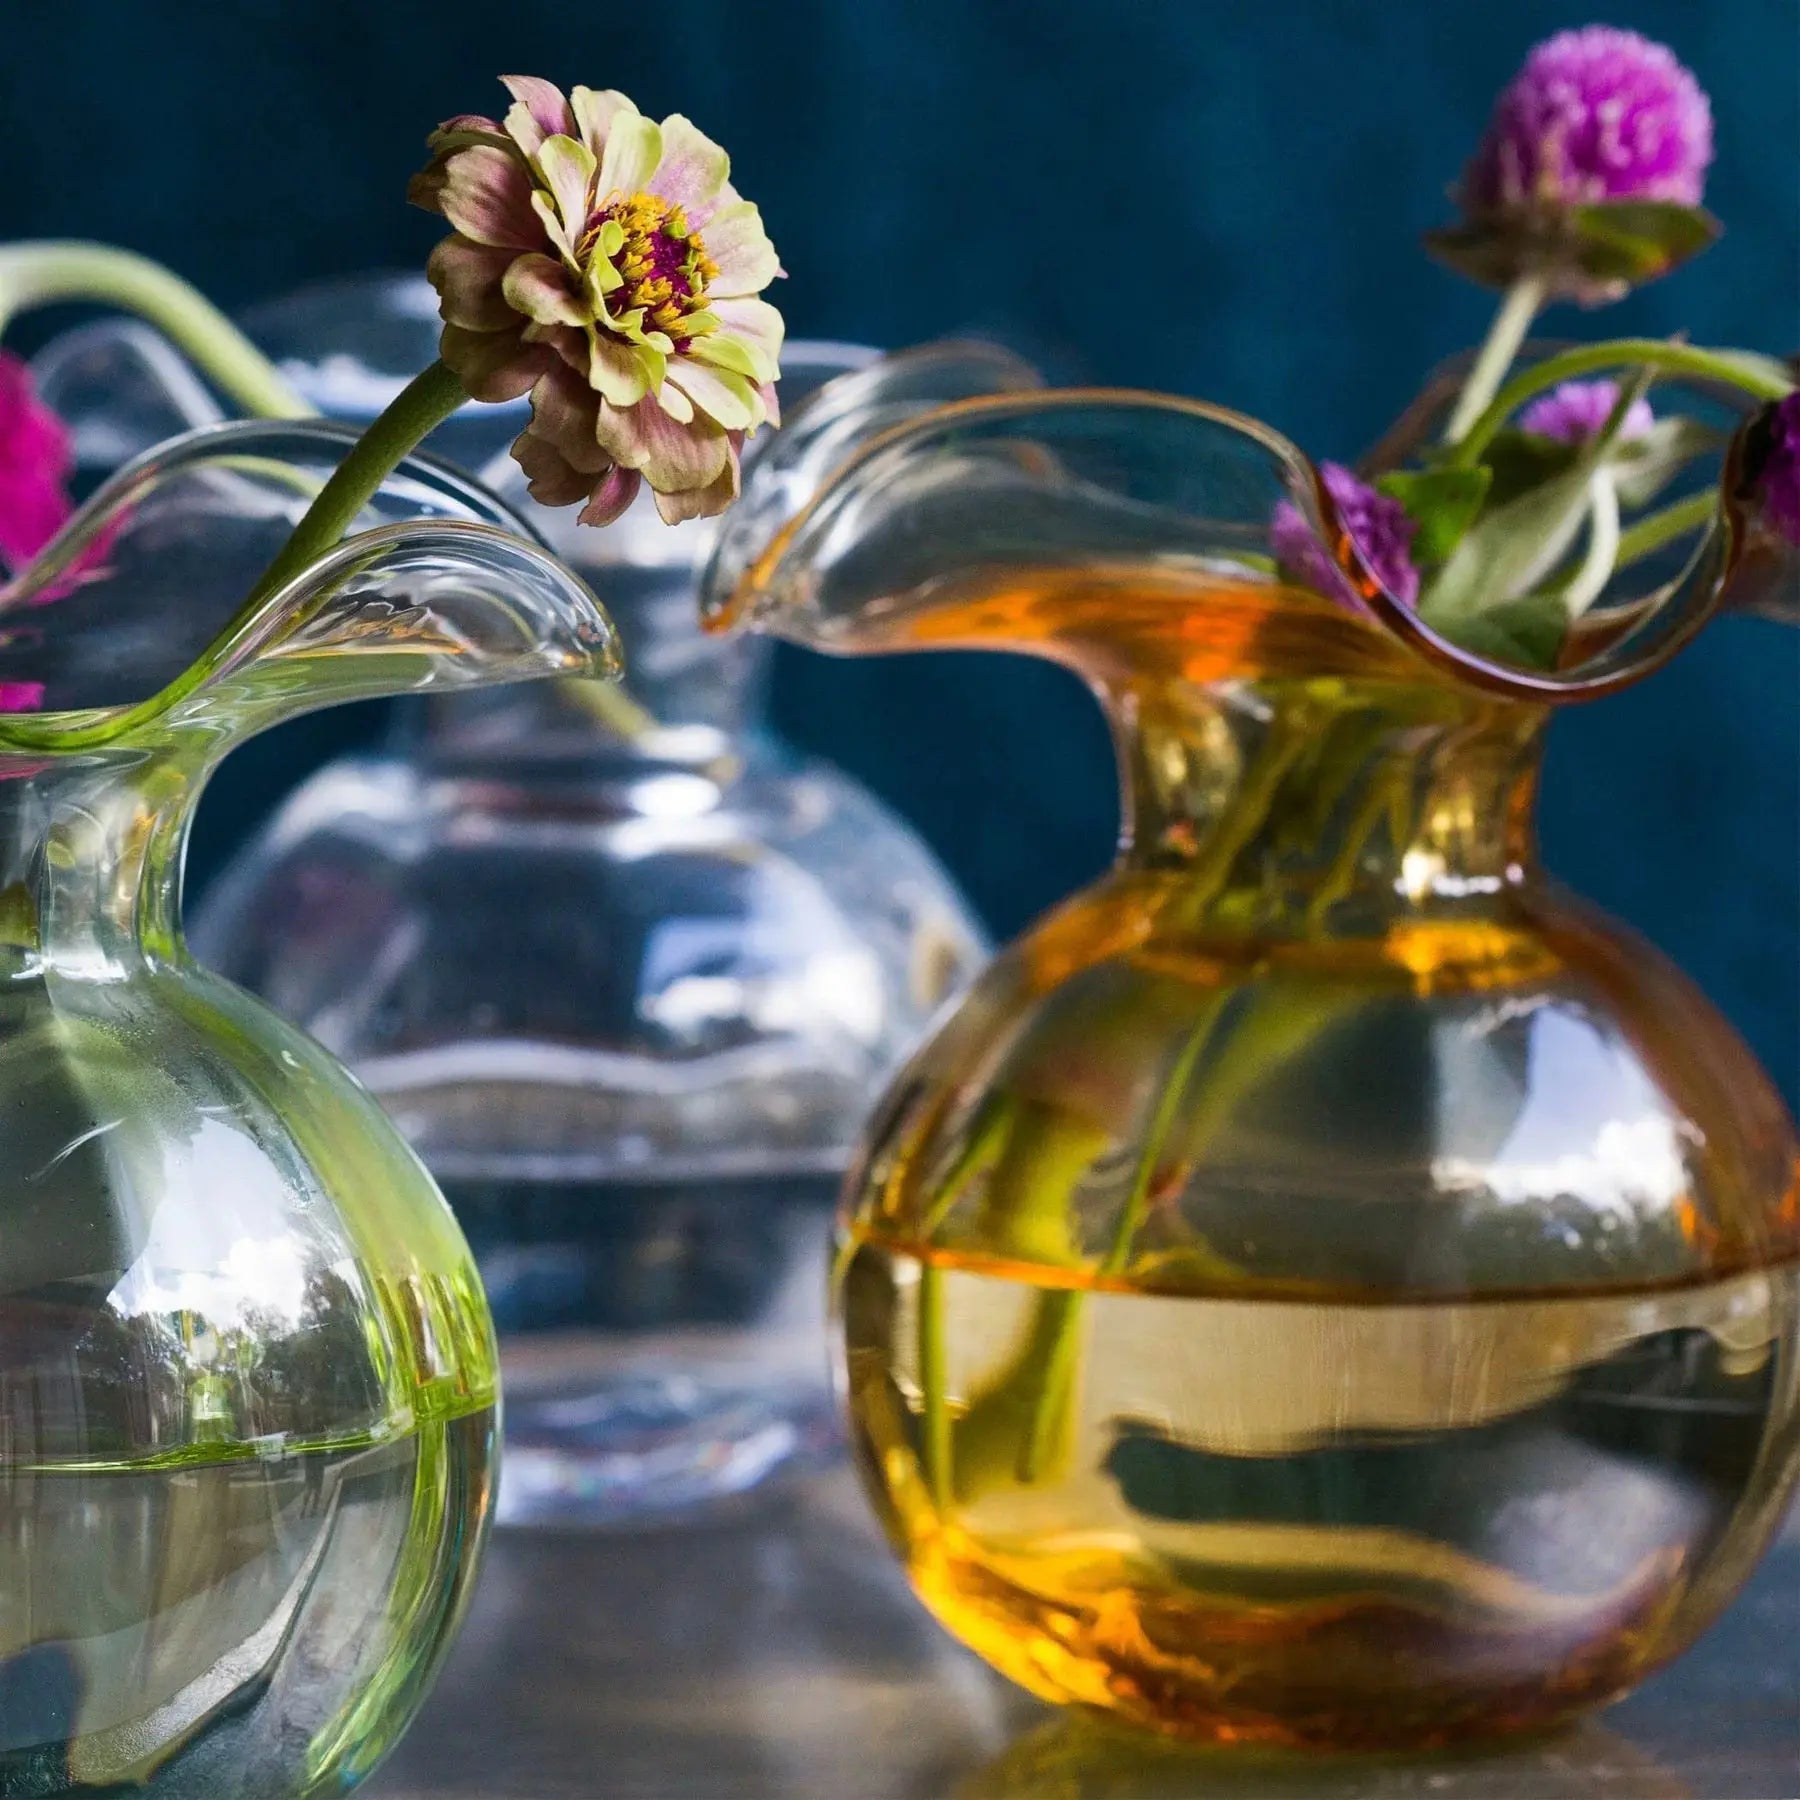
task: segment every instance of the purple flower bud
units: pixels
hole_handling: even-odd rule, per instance
[[[1599,433],[1611,416],[1618,399],[1618,384],[1612,380],[1566,382],[1533,402],[1521,415],[1518,423],[1523,431],[1569,445],[1581,445]],[[1619,442],[1644,437],[1656,423],[1649,402],[1640,396],[1628,408],[1619,433]]]
[[[1800,390],[1771,405],[1755,429],[1755,465],[1750,478],[1750,493],[1765,526],[1795,547],[1800,549]]]
[[[1690,72],[1665,48],[1633,32],[1598,26],[1558,34],[1534,48],[1498,101],[1483,140],[1466,172],[1462,195],[1466,209],[1477,215],[1538,204],[1577,205],[1613,201],[1661,201],[1698,206],[1713,153],[1713,124],[1708,99]]]
[[[1410,554],[1418,524],[1399,503],[1368,486],[1342,465],[1326,461],[1320,468],[1322,480],[1336,507],[1339,518],[1367,567],[1390,593],[1407,605],[1416,601],[1421,583]],[[1296,506],[1284,500],[1274,508],[1270,529],[1271,547],[1280,570],[1300,585],[1348,606],[1360,608],[1361,602],[1344,573]]]

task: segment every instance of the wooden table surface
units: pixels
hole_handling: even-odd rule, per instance
[[[1374,1764],[1254,1763],[1118,1737],[1038,1705],[958,1647],[917,1607],[843,1471],[726,1523],[633,1535],[500,1533],[492,1544],[467,1627],[425,1711],[388,1766],[363,1790],[373,1800],[1063,1800],[1163,1800],[1186,1795],[1251,1800],[1575,1800],[1793,1800],[1800,1795],[1800,1515],[1736,1605],[1692,1653],[1618,1706],[1574,1733],[1501,1757]]]

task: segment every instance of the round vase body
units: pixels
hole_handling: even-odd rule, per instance
[[[1201,1739],[1348,1750],[1434,1745],[1545,1727],[1618,1696],[1693,1639],[1732,1595],[1780,1521],[1800,1446],[1794,1132],[1764,1075],[1708,1003],[1652,950],[1558,891],[1534,869],[1527,822],[1540,718],[1380,664],[1373,632],[1295,600],[1213,594],[1215,618],[1283,607],[1289,657],[1316,631],[1319,674],[1246,662],[1206,683],[1174,631],[1163,677],[1145,640],[1109,690],[1132,774],[1133,840],[1116,872],[1009,947],[890,1092],[852,1187],[839,1285],[849,1403],[862,1471],[920,1595],[950,1630],[1034,1693]],[[1101,657],[1100,614],[1057,620],[1053,604],[1036,621]],[[1344,633],[1367,633],[1374,670],[1334,659]]]
[[[0,1090],[7,1096],[10,1199],[0,1237],[4,1355],[0,1387],[0,1791],[25,1795],[130,1791],[195,1800],[276,1800],[346,1791],[387,1753],[423,1698],[462,1612],[485,1532],[497,1422],[495,1349],[474,1266],[434,1186],[364,1092],[310,1040],[222,982],[190,967],[94,996],[20,978],[0,1002]]]

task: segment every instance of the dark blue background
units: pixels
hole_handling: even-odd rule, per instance
[[[733,150],[739,185],[760,204],[792,278],[778,296],[795,331],[898,345],[957,328],[983,328],[1041,357],[1058,377],[1159,386],[1232,404],[1273,421],[1318,454],[1351,455],[1399,408],[1429,364],[1479,335],[1490,303],[1417,253],[1500,85],[1534,39],[1586,17],[1550,0],[1471,8],[1429,0],[1106,0],[791,0],[595,6],[536,0],[165,6],[129,0],[11,8],[0,85],[0,234],[96,235],[164,259],[232,307],[331,273],[419,263],[440,227],[401,202],[428,126],[451,111],[498,109],[502,68],[626,89],[651,113],[682,109]],[[1800,633],[1733,622],[1646,686],[1557,723],[1546,784],[1543,829],[1552,866],[1670,951],[1732,1014],[1790,1093],[1800,1089]],[[777,714],[789,736],[854,768],[924,829],[1001,934],[1089,877],[1108,857],[1116,813],[1109,752],[1096,714],[1070,679],[1042,666],[984,656],[823,665],[794,653],[778,667]],[[1708,197],[1728,237],[1698,263],[1575,331],[1630,330],[1789,350],[1800,340],[1800,97],[1794,0],[1617,0],[1606,16],[1671,42],[1714,96],[1720,149]],[[282,787],[371,721],[339,715],[301,723],[239,754],[207,802],[194,855],[202,879]]]

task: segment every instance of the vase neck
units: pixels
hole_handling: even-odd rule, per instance
[[[186,832],[204,776],[205,746],[146,748],[120,745],[42,759],[0,755],[0,964],[6,979],[43,975],[104,980],[126,976],[148,956],[181,954],[180,887]]]
[[[1544,717],[1538,710],[1475,698],[1434,682],[1284,677],[1199,684],[1132,675],[1107,685],[1104,694],[1117,738],[1125,792],[1124,863],[1133,868],[1182,872],[1195,907],[1210,923],[1281,935],[1328,927],[1337,934],[1382,933],[1399,917],[1461,911],[1479,906],[1536,869],[1532,806]]]

